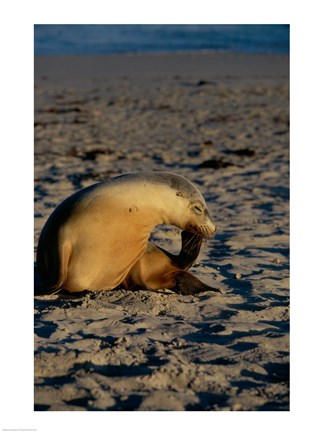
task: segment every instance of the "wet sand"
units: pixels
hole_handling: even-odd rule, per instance
[[[207,284],[220,288],[221,293],[208,292],[195,296],[182,296],[168,292],[127,291],[121,290],[89,294],[75,299],[50,296],[35,298],[35,410],[169,410],[289,410],[289,84],[288,57],[224,54],[131,55],[129,56],[41,57],[35,58],[35,248],[41,230],[48,216],[63,199],[77,190],[101,180],[129,172],[149,170],[170,171],[184,175],[196,184],[204,195],[217,228],[216,238],[205,242],[199,257],[191,271]],[[152,241],[171,251],[178,251],[180,234],[177,228],[158,226],[152,234]]]

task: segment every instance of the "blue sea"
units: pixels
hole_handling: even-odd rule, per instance
[[[146,53],[198,51],[213,52],[227,52],[269,54],[289,54],[289,25],[278,25],[34,25],[35,55],[103,54],[122,53]]]

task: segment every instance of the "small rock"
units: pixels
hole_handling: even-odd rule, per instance
[[[241,278],[241,274],[239,273],[238,272],[235,276],[236,279],[240,279]]]

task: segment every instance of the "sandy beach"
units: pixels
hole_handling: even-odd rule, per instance
[[[75,191],[104,179],[135,171],[169,171],[183,175],[196,184],[204,196],[217,229],[215,238],[205,241],[196,263],[190,271],[207,284],[219,288],[221,292],[208,292],[193,296],[183,296],[169,292],[158,292],[118,290],[88,294],[75,298],[54,295],[35,298],[35,411],[108,411],[112,410],[167,411],[289,411],[289,57],[285,55],[191,54],[74,56],[35,57],[35,251],[42,226],[56,206]],[[158,226],[151,235],[152,241],[173,253],[180,248],[180,229],[168,226]]]

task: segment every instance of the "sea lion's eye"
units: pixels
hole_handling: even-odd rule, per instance
[[[202,207],[198,204],[196,204],[192,206],[193,211],[197,214],[200,215],[203,213]]]

